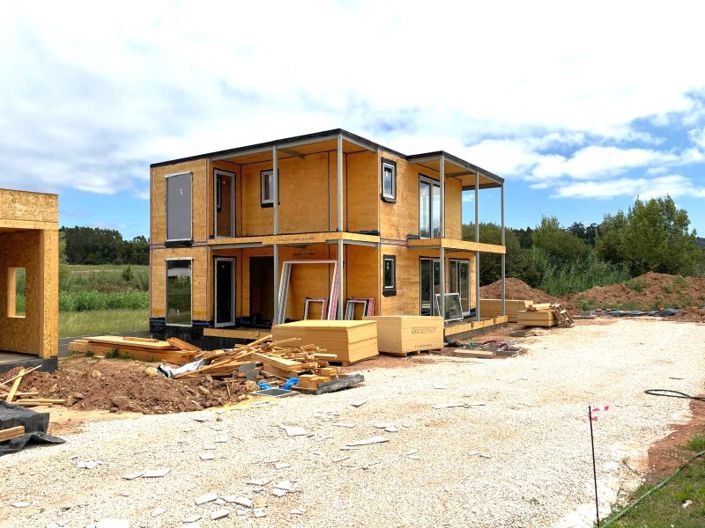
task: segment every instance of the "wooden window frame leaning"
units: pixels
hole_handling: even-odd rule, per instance
[[[383,296],[397,296],[396,259],[396,255],[383,255],[382,277],[383,289]],[[389,288],[385,283],[385,267],[386,261],[390,261],[392,264],[392,275],[393,285]]]
[[[384,202],[391,203],[397,203],[397,163],[391,159],[381,158],[380,177],[380,182],[381,190],[380,197]],[[392,194],[386,194],[384,189],[385,167],[391,168],[392,174]]]
[[[264,180],[265,176],[270,176],[274,177],[273,174],[274,174],[273,169],[266,169],[260,171],[260,203],[262,208],[268,208],[274,206],[274,202],[273,195],[270,199],[265,199],[264,192]],[[272,179],[272,183],[270,186],[270,192],[274,193],[273,192],[273,186],[274,182]],[[277,179],[278,177],[279,171],[277,171]],[[281,201],[278,202],[281,203]]]
[[[369,303],[369,299],[364,299],[352,298],[346,300],[345,310],[344,317],[345,320],[354,320],[355,314],[355,305],[362,305],[362,313],[363,317],[367,314]]]
[[[321,314],[320,319],[324,321],[327,317],[327,307],[328,299],[324,298],[312,298],[306,297],[304,304],[304,314],[303,319],[308,320],[310,305],[314,303],[321,303]]]
[[[459,293],[454,292],[452,293],[444,293],[445,300],[444,305],[447,308],[448,305],[445,304],[448,300],[449,297],[453,298],[457,298],[457,302],[460,307],[460,312],[461,316],[456,318],[452,318],[446,319],[445,316],[447,314],[442,314],[445,322],[461,321],[465,318],[463,316],[462,306]],[[440,300],[440,293],[434,293],[434,300],[438,313],[441,314],[439,298]]]

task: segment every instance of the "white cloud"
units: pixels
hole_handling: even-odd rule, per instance
[[[538,186],[548,180],[613,178],[628,170],[704,160],[699,149],[684,155],[655,149],[663,139],[633,128],[636,118],[669,124],[676,115],[696,127],[704,105],[691,95],[705,89],[701,69],[682,66],[701,62],[701,26],[705,3],[674,5],[595,1],[585,10],[572,3],[538,2],[436,2],[430,12],[427,2],[317,1],[302,6],[289,2],[98,2],[46,3],[40,10],[31,3],[6,3],[0,22],[0,157],[4,167],[0,184],[40,188],[72,187],[93,192],[129,191],[144,196],[148,163],[333,127],[342,126],[409,153],[443,148],[500,174],[524,176]],[[652,148],[609,146],[604,142],[651,144]]]
[[[644,178],[622,178],[606,182],[602,181],[574,182],[558,188],[553,196],[564,198],[613,198],[619,196],[629,196],[633,198],[650,199],[669,195],[674,198],[683,196],[700,197],[705,197],[705,187],[699,187],[690,179],[681,175],[675,174],[650,179]]]

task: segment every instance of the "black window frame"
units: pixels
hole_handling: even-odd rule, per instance
[[[383,296],[395,296],[397,293],[397,280],[396,273],[397,269],[396,264],[396,255],[383,255],[382,278],[383,288]],[[387,286],[386,281],[385,273],[386,269],[385,268],[388,261],[392,263],[392,286]]]
[[[261,207],[266,208],[274,206],[274,196],[273,196],[265,202],[264,193],[264,178],[266,174],[271,174],[273,178],[274,173],[273,169],[266,169],[260,171],[260,201]],[[271,191],[273,195],[274,179],[272,179]],[[277,170],[277,178],[279,173]]]
[[[380,175],[380,179],[381,189],[380,198],[387,203],[397,203],[397,163],[391,159],[381,158]],[[385,194],[384,186],[385,170],[385,166],[392,168],[392,194],[390,195]]]

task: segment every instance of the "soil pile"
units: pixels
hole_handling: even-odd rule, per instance
[[[104,409],[114,411],[130,411],[148,414],[158,414],[198,410],[235,401],[245,392],[243,380],[220,381],[208,378],[187,380],[168,379],[157,372],[153,365],[137,361],[116,359],[103,359],[79,357],[60,361],[60,369],[52,373],[34,371],[23,378],[20,391],[38,390],[39,397],[65,399],[67,407],[78,409]]]
[[[643,275],[630,280],[622,284],[595,287],[580,293],[570,295],[565,298],[566,303],[581,309],[610,308],[633,310],[655,310],[665,308],[695,308],[686,311],[691,313],[690,317],[697,317],[699,309],[705,304],[705,279],[649,272]]]
[[[531,300],[537,303],[554,303],[561,302],[561,299],[550,295],[542,290],[533,288],[521,280],[516,278],[506,278],[506,298],[516,300]],[[480,288],[480,294],[482,299],[497,299],[501,298],[501,280]]]

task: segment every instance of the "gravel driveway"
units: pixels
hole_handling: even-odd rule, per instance
[[[508,360],[471,360],[442,357],[421,358],[410,367],[365,369],[366,385],[357,389],[319,397],[300,396],[239,409],[155,416],[88,424],[84,432],[67,436],[65,445],[31,449],[0,458],[0,525],[17,527],[88,526],[104,518],[129,519],[131,527],[190,526],[182,521],[200,518],[194,526],[416,527],[421,526],[530,527],[589,526],[594,512],[587,415],[587,403],[610,403],[610,408],[595,425],[602,506],[614,501],[618,489],[635,486],[647,445],[668,432],[669,423],[687,417],[687,401],[643,395],[644,388],[673,388],[694,394],[702,392],[705,375],[705,324],[623,320],[553,330],[548,335],[524,340],[530,353]],[[172,470],[164,477],[124,479],[125,474],[160,468]],[[341,446],[372,437],[383,437],[387,442],[341,450]],[[282,425],[304,428],[307,436],[289,436]],[[196,506],[194,500],[211,492],[222,498]],[[255,501],[251,508],[241,507],[234,500],[239,497]],[[229,511],[229,517],[211,521],[212,513]],[[78,462],[101,461],[93,468],[79,468]],[[464,406],[433,408],[453,402]],[[18,501],[31,503],[23,507],[11,506]]]

